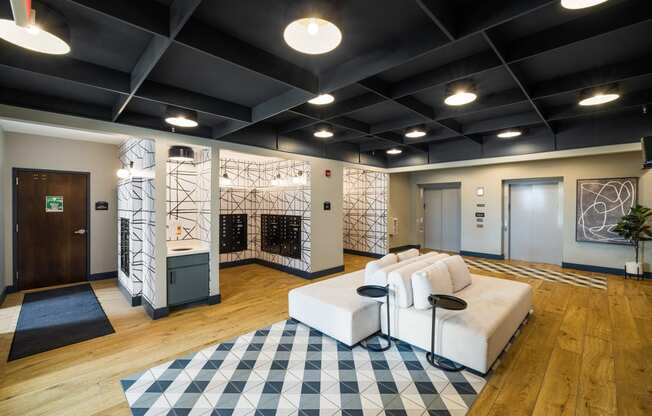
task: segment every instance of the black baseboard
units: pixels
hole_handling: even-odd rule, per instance
[[[490,259],[499,260],[504,260],[504,255],[492,254],[486,253],[476,252],[461,250],[459,254],[463,256],[477,257]]]
[[[567,268],[590,272],[618,275],[623,276],[625,275],[624,268],[615,268],[574,263],[562,262],[562,268]],[[652,272],[645,272],[643,277],[647,279],[652,279]]]
[[[308,272],[259,259],[253,258],[251,259],[247,259],[230,262],[220,263],[220,269],[235,267],[250,264],[257,264],[277,270],[309,280],[335,273],[344,271],[344,265],[339,266],[315,272]]]
[[[215,295],[209,296],[208,301],[207,301],[209,305],[212,305],[221,303],[221,296],[222,295],[219,294]]]
[[[348,249],[343,249],[344,253],[349,254],[367,257],[376,258],[380,258],[384,256],[384,254],[373,253],[369,252],[360,251]]]
[[[88,282],[89,281],[93,281],[100,280],[117,278],[118,276],[118,272],[116,271],[110,271],[112,272],[107,272],[91,274],[87,277]]]
[[[406,245],[390,248],[389,252],[393,253],[405,251],[411,249],[421,249],[421,245],[419,244],[408,244],[410,245]]]
[[[143,307],[145,311],[152,320],[157,320],[169,315],[170,311],[169,307],[157,308],[159,309],[155,308],[147,301],[144,297],[142,300]]]
[[[118,287],[120,290],[132,307],[139,306],[142,304],[142,298],[140,295],[136,296],[132,296],[132,295],[121,283],[119,279],[118,280]]]
[[[219,269],[224,269],[234,267],[251,264],[255,264],[257,259],[251,258],[250,259],[246,259],[228,262],[220,263],[219,265]]]

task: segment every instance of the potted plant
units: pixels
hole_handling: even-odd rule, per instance
[[[637,204],[637,205],[631,208],[628,214],[622,217],[614,228],[614,231],[632,244],[635,250],[635,262],[625,262],[625,275],[635,275],[638,277],[643,275],[643,269],[642,264],[639,260],[639,252],[643,242],[652,240],[652,229],[647,223],[649,217],[652,216],[652,209]]]

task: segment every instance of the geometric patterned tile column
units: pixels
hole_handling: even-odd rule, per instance
[[[383,255],[388,253],[388,222],[389,174],[352,168],[344,168],[344,205],[344,249]]]

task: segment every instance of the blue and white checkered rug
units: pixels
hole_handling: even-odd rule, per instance
[[[285,416],[290,415],[305,416],[448,415],[462,415],[466,413],[486,383],[485,379],[466,371],[451,373],[435,369],[427,363],[424,351],[400,342],[386,352],[370,352],[358,346],[353,349],[294,320],[290,319],[239,337],[231,341],[216,345],[163,364],[122,380],[122,386],[133,415]]]

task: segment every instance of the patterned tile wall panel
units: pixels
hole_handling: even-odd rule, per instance
[[[119,157],[123,165],[128,167],[132,161],[134,176],[118,181],[118,217],[130,219],[130,275],[126,276],[118,267],[120,283],[134,296],[141,295],[154,305],[155,298],[155,267],[154,244],[155,239],[154,184],[155,153],[153,140],[144,139],[129,139],[122,144],[119,151]],[[119,233],[119,220],[117,225]]]
[[[196,153],[195,162],[167,162],[166,194],[167,232],[167,240],[188,240],[195,239],[210,242],[210,190],[211,170],[210,149],[204,149]],[[177,224],[181,229],[181,233],[177,234]]]
[[[384,173],[363,170],[352,168],[344,168],[344,249],[380,254],[386,254],[388,250],[388,193],[389,175]]]
[[[220,160],[221,176],[226,172],[233,183],[232,187],[220,187],[220,208],[222,214],[248,214],[248,250],[220,255],[220,262],[231,262],[247,259],[256,258],[304,271],[311,271],[310,246],[311,211],[310,192],[310,166],[308,162],[286,160],[262,163],[229,159]],[[302,216],[302,259],[294,259],[261,251],[261,229],[260,218],[261,214],[298,215]],[[272,182],[278,175],[283,179],[301,177],[300,183],[293,183],[288,186],[273,186]]]

